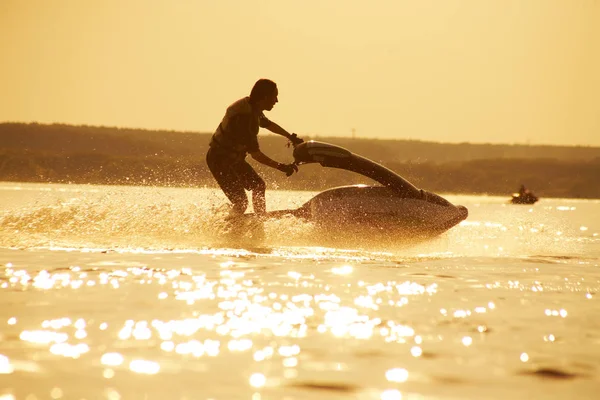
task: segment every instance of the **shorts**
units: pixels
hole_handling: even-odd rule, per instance
[[[227,197],[234,205],[241,206],[247,203],[247,198],[245,190],[253,191],[254,190],[264,190],[265,186],[265,182],[252,167],[252,166],[243,159],[232,159],[227,153],[220,151],[214,147],[210,147],[207,153],[206,160],[208,166],[212,174]]]

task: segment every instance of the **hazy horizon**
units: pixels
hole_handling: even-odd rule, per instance
[[[291,2],[267,0],[254,3],[189,1],[167,2],[152,0],[81,2],[73,0],[41,1],[4,0],[0,5],[0,49],[6,61],[0,67],[0,86],[5,94],[0,99],[0,122],[57,123],[138,129],[207,132],[215,130],[228,104],[248,94],[255,80],[265,76],[278,82],[280,103],[266,115],[289,130],[305,136],[352,137],[367,139],[417,140],[446,143],[483,143],[576,146],[600,146],[600,23],[600,1],[531,0],[526,2],[516,0],[380,1],[371,3],[349,0]]]
[[[574,147],[583,148],[600,149],[600,145],[562,144],[503,142],[457,142],[433,140],[418,138],[388,137],[377,137],[342,135],[330,135],[323,133],[319,134],[306,135],[303,137],[309,140],[327,139],[325,138],[346,139],[384,141],[398,141],[419,142],[446,145],[460,145],[465,144],[479,146],[519,146],[542,147],[563,147],[567,148]],[[212,135],[213,131],[178,130],[163,128],[152,128],[104,125],[76,124],[72,124],[61,122],[44,123],[35,121],[28,122],[14,121],[0,121],[0,125],[5,124],[25,124],[23,125],[35,124],[49,126],[54,125],[70,127],[83,127],[115,130],[145,131],[150,132],[169,132],[187,134]],[[263,129],[259,133],[260,136],[267,135],[278,137],[279,136]]]

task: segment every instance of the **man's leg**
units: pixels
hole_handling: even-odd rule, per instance
[[[252,202],[255,214],[261,214],[261,215],[266,213],[266,207],[265,188],[264,185],[262,189],[257,188],[252,190]]]
[[[266,201],[265,197],[266,185],[264,181],[248,163],[245,160],[244,162],[236,165],[236,171],[244,185],[245,189],[252,191],[252,202],[255,215],[256,214],[266,214]]]
[[[243,182],[240,180],[239,175],[232,167],[228,161],[223,159],[210,148],[207,154],[206,161],[210,171],[224,193],[231,202],[233,206],[232,213],[243,214],[247,208],[248,204],[248,200],[244,188]]]

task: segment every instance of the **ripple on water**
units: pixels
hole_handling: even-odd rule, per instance
[[[407,275],[416,276],[422,276],[435,277],[445,279],[456,279],[457,277],[452,275],[440,274],[433,274],[417,272],[418,273],[412,273]]]
[[[569,380],[577,378],[583,378],[588,375],[581,373],[574,373],[563,370],[558,368],[548,367],[541,367],[533,370],[529,370],[520,372],[519,374],[522,375],[532,376],[543,379],[556,380]]]
[[[447,384],[456,385],[460,384],[467,383],[467,381],[458,377],[454,376],[433,376],[432,378],[436,383]]]
[[[352,393],[356,392],[361,389],[357,386],[345,383],[329,382],[317,382],[312,381],[308,382],[298,382],[288,385],[288,387],[300,389],[316,390],[339,393]]]

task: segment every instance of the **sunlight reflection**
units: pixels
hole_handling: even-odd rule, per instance
[[[381,393],[381,400],[400,400],[402,399],[402,395],[400,391],[395,389],[388,389]]]
[[[133,337],[137,340],[147,340],[151,338],[152,334],[151,330],[149,329],[146,321],[140,321],[136,323],[134,328],[132,332]]]
[[[115,376],[115,372],[113,369],[109,368],[105,368],[103,371],[103,377],[106,379],[111,379]]]
[[[174,342],[170,341],[163,341],[160,346],[163,351],[170,352],[174,350],[175,349],[175,345]]]
[[[413,346],[411,349],[411,355],[414,357],[419,357],[421,356],[423,352],[421,348],[422,347],[417,346]]]
[[[297,280],[298,280],[303,276],[299,273],[294,271],[289,271],[287,275],[291,278]]]
[[[266,347],[261,350],[256,351],[253,356],[254,360],[258,362],[258,361],[262,361],[266,359],[268,359],[272,357],[274,353],[274,351],[272,347]]]
[[[87,337],[87,333],[86,331],[81,329],[82,330],[77,330],[74,335],[76,339],[83,339]]]
[[[471,315],[471,314],[470,310],[457,310],[453,313],[453,317],[456,318],[465,318]]]
[[[218,341],[208,339],[204,341],[204,349],[207,355],[211,357],[217,357],[220,351],[220,342]]]
[[[282,362],[284,367],[288,367],[288,368],[292,367],[296,367],[298,364],[298,359],[295,357],[287,357],[289,358],[284,358]]]
[[[1,354],[0,355],[0,374],[10,374],[14,372],[14,368],[10,361],[8,357]]]
[[[559,316],[563,318],[566,318],[568,314],[566,310],[564,309],[557,310],[545,309],[544,313],[545,313],[546,316]]]
[[[117,366],[121,365],[124,361],[124,357],[119,353],[113,352],[111,353],[106,353],[102,355],[101,360],[101,364],[109,366]]]
[[[107,400],[121,400],[122,398],[119,392],[116,390],[112,388],[108,388],[104,390],[104,395],[106,396]]]
[[[418,284],[414,282],[406,281],[401,284],[395,285],[399,295],[417,295],[426,293],[429,294],[433,294],[437,292],[437,284],[434,283],[426,287],[422,285]]]
[[[66,343],[55,343],[50,348],[50,352],[56,355],[60,355],[66,357],[74,358],[79,358],[83,354],[89,352],[89,347],[87,344],[81,343],[73,345]]]
[[[266,378],[263,374],[259,373],[255,373],[250,376],[249,381],[249,382],[252,387],[259,388],[265,386],[266,382]]]
[[[572,211],[576,210],[576,207],[562,206],[557,206],[556,209],[560,211]]]
[[[242,339],[240,340],[233,340],[229,341],[228,345],[228,349],[231,351],[243,352],[251,349],[253,344],[251,340],[249,339]]]
[[[406,382],[408,379],[409,374],[407,370],[403,368],[394,368],[394,369],[387,370],[385,375],[387,380],[391,382]]]
[[[193,355],[195,357],[200,357],[205,354],[204,344],[197,340],[189,340],[191,341],[178,344],[174,347],[176,353],[184,355],[187,354]],[[165,345],[167,349],[172,347],[170,345]],[[169,342],[172,343],[174,342]]]
[[[351,274],[353,270],[352,266],[348,265],[343,265],[345,266],[335,267],[331,269],[331,270],[333,274],[340,275],[347,275]]]
[[[294,345],[290,346],[281,346],[278,351],[278,354],[284,357],[289,357],[297,355],[300,353],[300,347],[297,345]]]
[[[68,335],[65,333],[46,331],[42,330],[30,331],[25,331],[21,332],[20,337],[21,340],[33,343],[40,344],[60,343],[68,341]]]
[[[552,334],[544,336],[544,341],[549,342],[554,342],[556,339],[554,335]]]
[[[53,399],[59,399],[63,397],[64,393],[62,389],[58,387],[56,387],[51,390],[50,395]]]
[[[133,372],[141,374],[157,374],[160,370],[160,366],[157,362],[145,360],[141,360],[132,360],[129,365],[129,369]]]
[[[266,334],[273,338],[303,338],[313,329],[318,333],[329,333],[335,338],[371,339],[375,333],[386,342],[407,343],[412,336],[416,345],[409,348],[412,357],[419,357],[424,353],[420,346],[423,340],[412,327],[378,317],[380,309],[405,307],[414,296],[431,296],[438,292],[438,283],[419,283],[412,281],[377,281],[361,280],[355,283],[323,283],[318,276],[292,270],[284,272],[285,284],[301,291],[289,293],[257,284],[249,269],[239,270],[239,263],[228,261],[219,265],[220,269],[210,278],[204,273],[196,274],[192,268],[166,269],[152,269],[142,265],[95,274],[79,267],[71,267],[68,272],[40,272],[32,278],[23,270],[11,271],[11,277],[24,286],[31,281],[41,289],[78,289],[90,287],[90,281],[107,286],[105,290],[118,290],[129,279],[140,285],[156,285],[157,291],[151,295],[155,301],[164,304],[174,300],[183,302],[185,307],[192,306],[193,314],[179,319],[161,320],[150,315],[144,320],[127,319],[110,323],[116,331],[109,333],[119,339],[118,347],[133,345],[119,341],[145,341],[157,344],[162,352],[189,357],[218,357],[221,353],[221,343],[230,352],[250,352],[255,363],[281,356],[282,374],[293,380],[297,375],[301,349],[299,344],[270,342],[268,346],[256,349],[255,334]],[[70,336],[82,340],[109,328],[108,322],[94,322],[90,317],[74,318],[64,317],[44,320],[41,325],[44,330],[23,331],[20,335],[21,340],[50,346],[50,353],[58,356],[76,358],[90,351],[89,345],[67,343]],[[101,355],[100,364],[107,366],[101,371],[102,378],[109,379],[115,377],[115,368],[127,362],[119,352],[108,352]],[[128,369],[135,373],[153,375],[162,371],[159,362],[140,359],[128,360]],[[388,382],[405,382],[408,378],[408,370],[394,367],[386,372]],[[334,275],[351,277],[356,271],[349,263],[328,270]],[[254,373],[249,378],[249,385],[256,388],[264,387],[268,381],[263,373]],[[400,391],[388,390],[381,394],[382,398],[391,399],[401,398]],[[452,312],[456,318],[470,316],[470,310],[457,310]],[[351,285],[357,287],[352,296],[347,296],[347,288]],[[198,340],[197,334],[209,332],[212,336]],[[474,313],[483,313],[488,310],[484,307],[475,307]],[[210,303],[208,308],[199,306],[201,301]],[[16,323],[16,316],[7,321]],[[95,326],[99,327],[97,331],[89,331]],[[70,329],[68,334],[59,330]],[[6,371],[10,364],[6,358]]]
[[[334,336],[341,337],[348,335],[360,339],[367,339],[371,337],[373,332],[373,328],[379,323],[379,320],[369,320],[368,316],[358,314],[358,310],[348,307],[342,307],[336,310],[327,311],[324,318],[324,326],[329,329]]]

